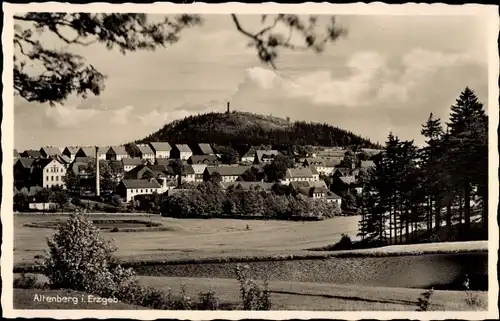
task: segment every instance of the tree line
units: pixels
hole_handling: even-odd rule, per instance
[[[362,180],[361,209],[362,218],[360,222],[359,235],[366,240],[375,240],[384,244],[409,243],[421,233],[430,237],[439,238],[445,237],[466,240],[474,238],[487,238],[488,212],[488,119],[483,106],[474,92],[468,86],[459,96],[451,108],[450,119],[444,124],[431,113],[426,123],[422,125],[421,133],[425,138],[425,146],[418,148],[412,140],[401,140],[390,132],[385,145],[384,152],[375,157],[375,165]],[[477,224],[471,220],[479,215],[482,224]]]

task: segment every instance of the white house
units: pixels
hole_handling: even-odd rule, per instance
[[[246,154],[241,157],[241,162],[244,163],[248,163],[250,164],[254,162],[255,156],[255,152],[247,152]]]
[[[141,158],[149,161],[152,163],[154,163],[155,159],[155,155],[153,151],[149,145],[143,144],[138,144],[137,147],[138,148],[140,152]]]
[[[154,153],[155,159],[166,159],[170,158],[170,153],[172,149],[172,148],[168,142],[150,142],[149,145]]]
[[[340,165],[343,159],[342,157],[316,157],[312,158],[306,158],[304,161],[303,165],[306,166],[312,166],[316,169],[318,173],[323,175],[328,176],[333,174],[336,168],[336,166]]]
[[[137,166],[145,164],[147,161],[137,157],[135,158],[130,158],[126,157],[128,158],[121,158],[121,162],[123,166],[124,172],[127,172],[137,167]]]
[[[182,180],[183,182],[192,183],[196,181],[196,175],[193,167],[191,166],[193,165],[186,165],[182,174]]]
[[[279,151],[275,150],[256,150],[254,158],[254,163],[257,164],[267,164],[272,162],[277,155],[279,155]]]
[[[190,148],[187,144],[175,144],[171,151],[171,158],[182,159],[180,160],[185,160],[187,161],[193,154],[192,150]]]
[[[194,182],[202,182],[203,180],[203,174],[207,166],[206,164],[192,164],[191,167],[193,170],[195,175]]]
[[[287,185],[291,183],[291,182],[310,181],[318,181],[319,179],[319,175],[315,169],[311,167],[311,168],[304,167],[302,168],[291,168],[287,169],[284,179],[282,180],[282,184],[286,184]]]
[[[130,202],[135,196],[140,195],[146,195],[155,193],[159,193],[161,187],[159,183],[154,179],[142,179],[140,180],[122,180],[119,184],[117,188],[117,192],[121,197],[125,199],[126,202]]]
[[[50,158],[45,159],[38,159],[33,162],[33,174],[36,182],[41,183],[40,186],[47,188],[58,186],[65,188],[64,178],[66,174],[66,166],[62,163],[56,159]]]
[[[105,156],[107,160],[117,160],[119,161],[125,158],[129,157],[127,152],[124,146],[110,146],[105,153]]]

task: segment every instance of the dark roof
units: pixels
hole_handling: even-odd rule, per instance
[[[21,164],[24,168],[31,168],[33,164],[34,160],[35,159],[31,158],[22,157],[18,159],[17,163]]]
[[[154,153],[150,146],[145,144],[138,144],[137,147],[141,153],[142,154],[154,154]]]
[[[192,152],[188,145],[186,144],[176,144],[175,147],[179,152],[183,152],[192,153]]]
[[[146,161],[143,159],[137,157],[133,158],[131,158],[125,157],[127,158],[122,158],[121,161],[123,165],[141,165],[145,163]]]
[[[169,151],[172,149],[171,145],[167,142],[150,142],[149,144],[153,150],[153,151],[157,152],[158,151]]]
[[[201,152],[206,155],[210,155],[214,153],[210,145],[206,143],[199,143],[198,146]]]
[[[40,151],[38,150],[26,150],[20,155],[24,157],[37,158],[42,157],[42,155]]]
[[[61,154],[61,151],[56,147],[48,146],[50,147],[43,147],[40,149],[40,153],[44,154],[48,156],[53,156]]]
[[[219,160],[217,156],[215,155],[194,155],[190,157],[190,162],[193,164],[214,164],[218,163]]]
[[[329,190],[325,196],[325,198],[330,199],[343,199],[340,196],[330,191]]]
[[[255,153],[257,154],[257,158],[258,160],[262,160],[264,158],[271,158],[271,159],[278,155],[279,155],[279,151],[275,150],[257,150]]]
[[[52,158],[38,158],[37,160],[36,158],[32,165],[32,167],[37,168],[44,168],[50,163],[54,161],[59,162],[59,161]]]
[[[82,163],[87,163],[91,162],[92,158],[88,157],[76,157],[73,162]]]
[[[142,180],[134,179],[130,180],[126,179],[128,180],[122,180],[123,185],[128,189],[135,188],[160,188],[160,185],[154,180],[140,179]]]
[[[128,155],[128,154],[124,146],[111,146],[106,152],[106,154],[110,152],[114,152],[117,155]]]
[[[206,170],[210,175],[216,172],[217,172],[222,176],[237,176],[241,175],[247,170],[251,167],[249,166],[207,166]]]
[[[287,169],[285,176],[285,178],[306,178],[313,177],[313,173],[311,169],[306,167],[304,168],[291,168]]]
[[[309,165],[325,167],[334,167],[338,165],[342,162],[343,158],[341,157],[316,157],[312,158],[306,158],[307,162]]]
[[[67,150],[70,154],[76,154],[80,148],[75,146],[67,146],[63,151],[63,152]]]
[[[191,175],[195,174],[195,172],[194,168],[190,165],[185,165],[184,168],[183,175]]]

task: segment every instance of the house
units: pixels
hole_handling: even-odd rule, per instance
[[[193,153],[187,144],[175,144],[170,153],[172,159],[173,158],[178,159],[185,160],[187,161],[192,155],[193,157]]]
[[[136,145],[139,151],[140,158],[150,161],[152,163],[154,163],[155,159],[155,155],[153,151],[149,145],[143,144],[138,144]]]
[[[182,175],[181,182],[191,183],[195,182],[195,178],[196,178],[195,172],[192,166],[190,165],[185,165],[184,168]]]
[[[31,181],[33,168],[32,166],[35,159],[31,158],[21,157],[16,162],[13,167],[14,186],[19,190],[25,187],[27,188],[33,185]]]
[[[203,164],[211,166],[214,166],[219,165],[219,160],[217,156],[215,155],[193,155],[188,159],[187,163],[192,165],[195,164]]]
[[[42,147],[40,150],[42,157],[47,158],[59,155],[61,154],[61,153],[59,149],[60,148],[48,146],[50,147]]]
[[[356,187],[356,180],[355,176],[351,175],[347,175],[345,176],[334,176],[331,186],[330,185],[331,190],[341,194],[344,192],[348,191],[351,189]]]
[[[351,168],[343,167],[336,167],[332,175],[334,177],[338,176],[339,177],[348,176],[352,175],[352,170]]]
[[[98,148],[98,159],[101,160],[107,160],[107,151],[108,151],[110,147],[108,146],[101,146],[99,147]]]
[[[211,144],[204,143],[200,143],[198,144],[194,144],[191,146],[191,150],[193,153],[193,155],[215,155],[214,151],[213,150],[210,145]]]
[[[297,193],[300,193],[314,199],[320,199],[324,200],[329,203],[336,203],[340,208],[341,204],[342,198],[329,190],[326,185],[324,181],[320,180],[318,181],[295,181],[290,183],[291,189]]]
[[[79,149],[79,147],[71,146],[67,146],[69,147],[65,147],[62,153],[62,155],[64,155],[71,159],[72,162],[74,160]]]
[[[44,188],[51,188],[57,186],[65,188],[64,178],[66,174],[66,167],[64,164],[53,158],[39,158],[34,161],[32,165],[33,169],[32,176],[32,183],[35,185],[41,186]]]
[[[203,180],[203,174],[207,166],[206,164],[193,164],[191,165],[190,165],[194,172],[195,177],[194,180],[195,183],[202,182]]]
[[[161,187],[156,180],[152,179],[144,179],[136,180],[123,179],[118,185],[116,190],[117,194],[124,198],[126,202],[132,201],[135,196],[140,195],[146,195],[155,193],[159,193]]]
[[[207,166],[205,170],[203,175],[204,181],[208,181],[214,173],[218,173],[221,177],[221,182],[235,182],[244,172],[250,168],[250,166]]]
[[[97,155],[95,147],[80,147],[76,153],[75,156],[75,158],[82,157],[92,158],[96,158]]]
[[[53,158],[57,160],[63,164],[67,169],[68,167],[71,163],[72,162],[70,158],[65,155],[61,154],[54,156]]]
[[[275,150],[257,150],[255,151],[254,160],[254,164],[264,164],[271,163],[278,154],[279,156],[279,151]]]
[[[315,157],[313,158],[306,158],[303,163],[303,166],[313,166],[317,170],[319,174],[327,176],[332,175],[335,170],[336,166],[340,165],[343,159],[344,158],[338,157]]]
[[[105,156],[107,160],[116,160],[120,161],[125,158],[128,158],[129,156],[124,146],[110,146],[105,153]]]
[[[41,152],[38,150],[25,150],[25,151],[21,153],[21,157],[26,158],[33,158],[31,159],[41,158],[42,156]]]
[[[161,158],[167,159],[170,158],[170,153],[172,149],[172,148],[168,142],[150,142],[149,145],[152,150],[154,154],[155,160]]]
[[[120,160],[122,164],[124,172],[127,172],[131,170],[140,165],[145,165],[147,161],[137,157],[135,158],[124,157],[120,159]]]
[[[315,181],[319,180],[319,176],[318,172],[313,168],[315,167],[303,167],[301,168],[290,168],[286,171],[284,179],[282,181],[283,184],[290,184],[291,182],[298,181]]]

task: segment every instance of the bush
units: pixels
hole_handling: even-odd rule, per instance
[[[470,280],[467,274],[465,274],[464,280],[463,284],[466,295],[465,301],[467,305],[468,306],[474,309],[484,309],[486,305],[485,306],[484,302],[480,299],[478,294],[471,291],[470,290]]]
[[[218,310],[219,306],[219,300],[214,291],[210,290],[210,291],[204,293],[200,292],[198,296],[198,304],[197,309],[200,310]]]
[[[339,250],[348,250],[352,249],[353,245],[353,244],[349,236],[345,234],[341,234],[341,239],[334,245],[334,249]]]
[[[269,291],[267,281],[264,282],[264,286],[262,287],[257,284],[250,275],[250,270],[248,265],[238,264],[235,270],[237,279],[240,284],[240,292],[242,300],[244,310],[270,310],[271,308],[270,294]]]
[[[42,263],[41,269],[48,278],[52,287],[69,289],[102,295],[112,295],[124,283],[129,281],[134,274],[133,269],[123,269],[120,265],[110,266],[116,261],[112,253],[117,250],[112,244],[101,237],[97,228],[85,215],[76,215],[72,214],[65,224],[59,225],[58,231],[47,241],[48,245],[47,257]]]
[[[13,286],[15,288],[27,289],[31,289],[36,288],[37,282],[37,278],[35,275],[31,274],[27,274],[23,273],[20,277],[14,279]]]
[[[114,227],[109,231],[112,232],[117,232],[120,230],[116,227]]]
[[[430,309],[431,303],[431,299],[434,292],[433,288],[429,289],[431,290],[426,291],[421,294],[419,299],[418,300],[418,304],[417,302],[418,307],[417,311],[427,311]]]

